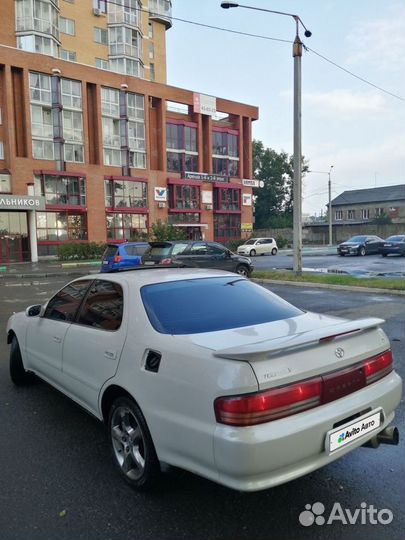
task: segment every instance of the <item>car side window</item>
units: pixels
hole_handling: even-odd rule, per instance
[[[80,281],[76,281],[69,284],[56,294],[48,303],[44,314],[44,318],[68,322],[72,322],[75,318],[78,309],[92,280],[82,280]]]
[[[117,330],[121,326],[123,311],[123,292],[120,285],[113,282],[101,280],[96,280],[91,287],[83,304],[80,310],[77,322],[79,324],[101,329],[113,331]]]
[[[122,249],[126,252],[126,254],[129,256],[133,256],[137,254],[136,252],[136,248],[133,246],[127,246]]]
[[[214,244],[207,244],[207,253],[210,255],[225,255],[226,253],[226,251],[220,247]]]
[[[270,244],[273,243],[273,239],[271,238],[267,239],[263,242],[266,244]]]
[[[208,251],[207,250],[207,246],[205,242],[197,242],[192,245],[190,253],[192,255],[207,255]]]
[[[178,255],[186,251],[188,247],[188,244],[174,244],[172,250],[172,254],[173,256]]]

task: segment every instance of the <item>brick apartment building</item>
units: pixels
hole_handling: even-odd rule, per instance
[[[184,227],[190,238],[200,237],[224,242],[238,237],[252,226],[252,145],[251,123],[259,116],[255,107],[166,85],[166,72],[164,32],[170,27],[170,2],[157,0],[142,3],[134,0],[116,0],[112,12],[108,2],[92,0],[2,0],[0,7],[1,34],[0,55],[0,262],[30,260],[56,253],[56,246],[64,242],[129,240],[141,232],[149,232],[152,223],[159,219]],[[106,27],[106,44],[92,43],[104,23]],[[148,70],[140,51],[146,44],[149,52]],[[156,63],[151,77],[151,55]],[[75,52],[75,57],[65,55],[66,49]],[[131,60],[136,60],[140,70],[136,71]],[[138,30],[138,49],[134,50]],[[85,23],[87,31],[78,28]]]

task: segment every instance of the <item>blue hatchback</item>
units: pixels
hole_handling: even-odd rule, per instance
[[[103,255],[100,272],[110,272],[119,270],[124,268],[128,268],[138,266],[141,264],[141,258],[146,249],[150,247],[149,243],[145,242],[127,242],[125,243],[109,243]]]

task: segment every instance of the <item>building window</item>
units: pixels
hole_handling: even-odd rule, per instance
[[[121,151],[120,118],[119,103],[119,91],[111,88],[102,88],[102,111],[104,158],[104,165],[122,166]],[[142,169],[146,168],[145,124],[144,99],[143,95],[128,92],[126,95],[127,103],[129,160],[131,167]]]
[[[11,193],[11,176],[8,174],[0,174],[0,193]]]
[[[145,182],[113,179],[105,181],[105,206],[108,208],[147,208],[147,183]]]
[[[151,81],[155,81],[156,77],[155,69],[155,65],[154,63],[150,63],[149,68],[150,66],[150,79]]]
[[[82,177],[77,177],[65,176],[61,175],[47,175],[35,176],[35,193],[40,194],[45,197],[46,204],[52,206],[86,206],[86,188],[85,179]]]
[[[154,44],[153,42],[149,42],[148,46],[149,54],[149,59],[154,59],[155,54],[154,53]]]
[[[167,170],[171,172],[180,172],[187,171],[194,172],[198,170],[197,132],[197,128],[182,124],[177,124],[168,122],[166,125],[166,138],[167,160]]]
[[[75,35],[75,22],[74,20],[59,16],[59,31],[64,34],[71,35]]]
[[[82,101],[82,87],[80,82],[68,79],[61,79],[61,91],[63,110],[63,135],[65,140],[64,149],[64,160],[70,162],[84,162],[84,143],[83,124]]]
[[[154,23],[150,22],[148,24],[148,35],[149,39],[153,39],[154,35],[154,31],[153,24]]]
[[[98,58],[95,59],[95,64],[97,68],[107,70],[109,70],[109,61],[104,59]]]
[[[111,24],[119,24],[119,23],[132,26],[140,27],[140,16],[142,7],[139,0],[117,0],[114,2],[110,3],[109,7],[108,18],[108,22]]]
[[[241,234],[241,218],[239,214],[215,214],[214,217],[214,239],[217,241],[228,241],[234,238],[240,238]]]
[[[343,211],[341,210],[336,210],[335,213],[335,220],[338,221],[343,220]]]
[[[168,219],[168,223],[172,225],[176,224],[191,223],[200,223],[200,213],[186,212],[178,212],[170,214],[169,213]]]
[[[380,207],[381,208],[375,208],[375,217],[379,217],[383,215],[384,215],[384,208]]]
[[[62,212],[36,212],[37,230],[37,236],[38,242],[57,242],[59,243],[74,240],[87,240],[87,221],[86,214],[79,214],[66,211]]]
[[[118,73],[129,75],[136,77],[143,78],[144,76],[144,67],[140,60],[128,58],[124,58],[110,58],[109,63],[111,71]]]
[[[0,160],[4,160],[4,145],[3,141],[0,141]]]
[[[50,34],[53,38],[57,39],[59,38],[58,27],[58,9],[54,4],[57,2],[52,2],[40,0],[16,0],[16,28],[17,32],[38,32],[42,34]]]
[[[240,211],[240,189],[224,188],[214,188],[214,210],[224,211]]]
[[[107,30],[102,28],[96,27],[94,27],[94,41],[101,44],[107,45],[108,43],[108,34]]]
[[[60,49],[60,57],[61,59],[73,62],[76,62],[77,57],[76,56],[76,52],[72,51],[69,51],[64,49]]]
[[[97,9],[102,13],[107,13],[107,0],[93,0],[93,9]]]
[[[194,210],[200,208],[200,190],[199,186],[185,185],[169,185],[169,193],[170,209],[187,209]]]
[[[213,173],[224,176],[236,177],[239,176],[239,138],[236,133],[224,131],[218,131],[214,129],[213,132],[213,144],[212,148],[213,160]]]
[[[122,240],[131,240],[139,238],[139,234],[143,233],[147,233],[147,214],[110,213],[106,214],[107,239]]]
[[[115,26],[109,28],[109,54],[112,56],[121,56],[123,55],[134,58],[142,58],[142,40],[141,35],[137,30],[123,26]]]
[[[354,220],[355,218],[355,210],[348,210],[347,213],[347,219],[350,220]]]
[[[369,209],[362,209],[362,219],[367,220],[369,219]]]
[[[51,104],[51,80],[50,76],[37,73],[30,72],[30,89],[31,111],[31,126],[32,138],[33,158],[50,160],[54,159],[53,134],[53,130]]]

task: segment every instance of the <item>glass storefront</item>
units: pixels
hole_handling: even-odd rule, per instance
[[[28,231],[27,216],[26,212],[22,212],[12,211],[14,212],[0,211],[0,263],[24,262],[30,260],[30,248]]]

